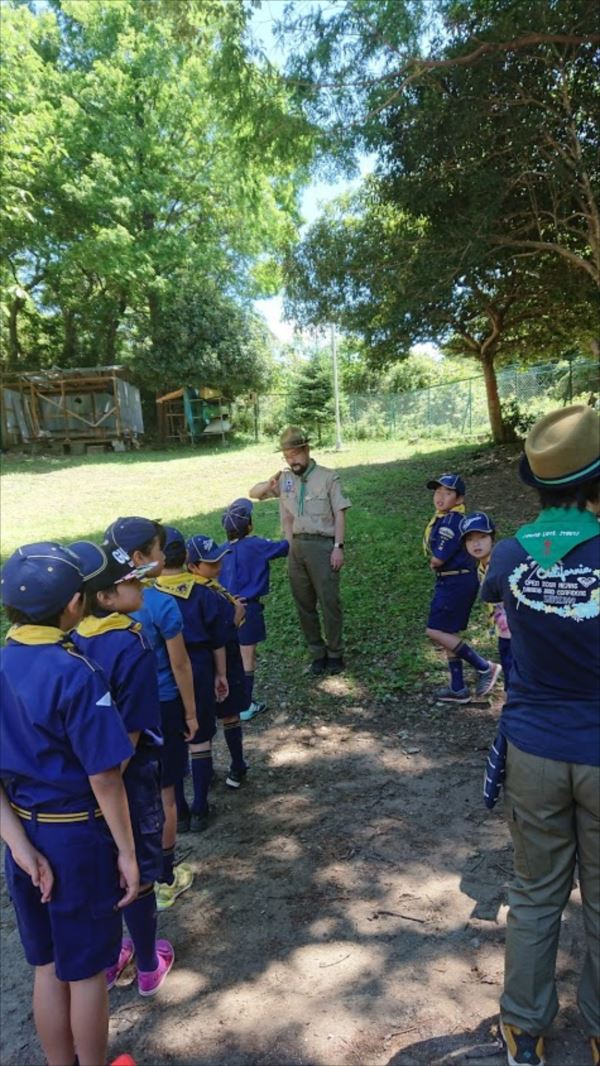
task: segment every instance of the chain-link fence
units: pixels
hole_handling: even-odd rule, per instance
[[[345,439],[404,439],[421,436],[460,439],[488,435],[490,428],[485,382],[482,375],[404,393],[378,392],[341,395],[342,432]],[[600,363],[578,358],[558,363],[506,367],[497,371],[498,392],[506,417],[518,424],[520,419],[535,419],[551,408],[579,400],[596,403],[600,392]],[[252,435],[257,440],[276,438],[282,426],[296,420],[286,393],[271,393],[252,398],[236,400],[232,420],[236,430]],[[331,420],[319,422],[317,417],[315,427],[317,438],[327,442],[335,431]]]

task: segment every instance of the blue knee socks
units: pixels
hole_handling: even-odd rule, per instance
[[[175,845],[168,848],[163,848],[162,854],[163,862],[163,869],[161,878],[161,882],[170,885],[172,885],[174,881],[174,867]]]
[[[157,969],[159,962],[156,950],[157,914],[154,887],[152,885],[142,889],[137,899],[126,907],[123,912],[126,923],[135,947],[137,968],[143,972],[151,972]]]
[[[184,786],[184,778],[175,783],[175,794],[178,819],[189,817],[190,811],[188,803],[185,795]]]
[[[464,660],[472,666],[478,671],[482,672],[487,670],[490,666],[489,661],[483,658],[477,653],[465,642],[461,641],[457,647],[453,651],[453,655]]]
[[[460,658],[450,658],[448,661],[448,666],[450,674],[451,684],[451,688],[455,693],[464,688],[463,664]]]
[[[208,793],[213,774],[212,750],[191,752],[191,765],[194,796],[192,808],[194,813],[201,814],[206,813],[208,806]]]
[[[224,724],[224,734],[231,758],[231,770],[246,770],[246,764],[243,757],[242,729],[239,720],[233,722]]]
[[[246,701],[246,709],[250,708],[253,698],[254,672],[245,671],[245,682],[244,689]]]

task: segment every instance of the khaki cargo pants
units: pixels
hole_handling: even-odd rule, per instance
[[[342,610],[340,596],[340,573],[332,570],[330,560],[334,542],[333,538],[309,534],[301,534],[293,537],[288,558],[288,571],[292,593],[295,601],[302,630],[313,659],[323,658],[326,654],[331,658],[339,658],[343,655],[342,636]],[[321,610],[325,635],[323,640],[317,607],[317,603]]]
[[[509,889],[509,911],[507,923],[504,991],[500,1001],[503,1020],[533,1035],[543,1034],[559,1009],[555,981],[555,969],[562,913],[569,899],[577,861],[587,945],[578,993],[578,1003],[589,1035],[600,1035],[600,768],[545,759],[521,751],[509,743],[505,787],[505,811],[513,842],[515,875]]]

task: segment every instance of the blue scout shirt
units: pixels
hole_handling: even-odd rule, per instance
[[[152,646],[156,661],[160,702],[166,702],[174,699],[180,694],[172,670],[166,642],[183,632],[183,621],[180,609],[175,599],[165,595],[152,586],[144,588],[143,603],[141,611],[133,612],[131,616],[142,624],[142,631]]]
[[[494,549],[480,596],[486,602],[503,602],[512,636],[513,665],[500,725],[503,735],[520,750],[545,758],[589,765],[600,765],[600,719],[598,699],[600,688],[600,536],[576,547],[548,569],[543,569],[514,538],[502,541]]]
[[[274,541],[254,536],[247,536],[235,541],[226,542],[231,554],[224,556],[219,580],[222,585],[233,594],[251,600],[257,599],[269,593],[270,575],[269,566],[270,560],[287,556],[289,552],[289,544],[287,540]]]
[[[141,732],[136,754],[145,749],[149,754],[162,745],[160,708],[156,664],[152,647],[142,632],[140,623],[125,615],[114,613],[101,617],[93,615],[83,619],[73,637],[76,647],[100,665],[109,679],[112,695],[128,733]]]
[[[236,631],[233,622],[233,607],[210,587],[209,579],[201,579],[185,572],[174,575],[163,575],[156,580],[155,589],[168,600],[174,597],[182,615],[184,640],[191,657],[195,647],[207,647],[213,650],[223,647],[231,638],[231,625],[235,635]],[[230,608],[231,623],[225,605]]]
[[[35,807],[53,812],[81,811],[97,805],[88,780],[89,776],[114,768],[132,755],[133,749],[109,691],[107,679],[101,669],[78,653],[61,630],[50,627],[24,625],[10,629],[6,646],[0,654],[2,697],[0,708],[0,773],[12,802],[27,809]]]
[[[443,565],[435,571],[438,575],[449,570],[464,569],[470,571],[475,571],[475,562],[466,549],[460,535],[460,524],[465,514],[458,511],[451,511],[436,518],[429,533],[428,540],[428,548],[432,555],[443,561]]]

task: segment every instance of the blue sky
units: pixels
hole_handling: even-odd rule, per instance
[[[305,225],[312,223],[320,213],[322,205],[345,192],[357,188],[362,177],[372,169],[373,160],[365,156],[360,162],[361,175],[351,180],[341,179],[331,183],[320,181],[312,183],[305,189],[301,201],[301,210]],[[282,67],[285,61],[285,50],[279,47],[273,36],[273,23],[282,16],[286,0],[262,0],[261,7],[255,11],[251,22],[252,32],[263,46],[272,64]],[[271,330],[278,339],[288,341],[292,339],[293,331],[293,324],[284,322],[282,316],[282,294],[266,300],[256,301],[255,306],[264,316]],[[318,6],[332,8],[331,0],[298,0],[297,7],[307,9]]]

